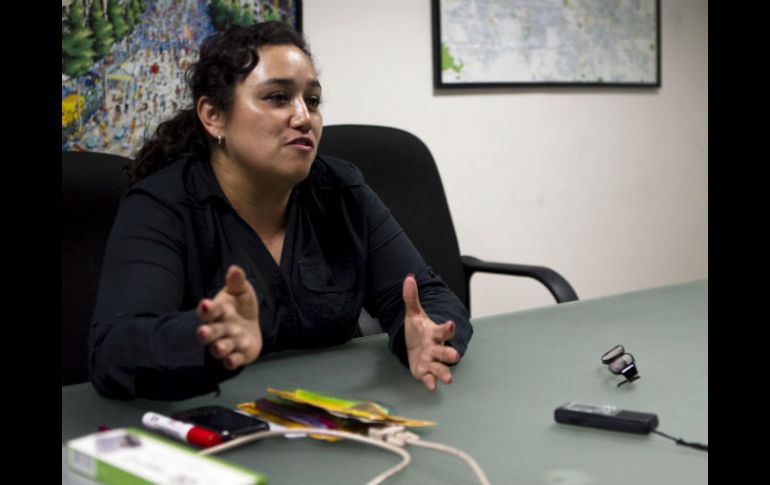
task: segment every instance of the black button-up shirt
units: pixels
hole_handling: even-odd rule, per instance
[[[449,343],[463,355],[472,333],[467,309],[426,263],[376,194],[366,185],[360,172],[352,163],[320,155],[314,162],[308,177],[293,189],[288,208],[288,223],[279,266],[256,233],[235,211],[223,193],[208,162],[184,159],[139,182],[124,197],[108,242],[90,336],[90,368],[92,382],[100,394],[115,398],[181,399],[216,390],[218,383],[237,374],[211,357],[194,333],[201,322],[193,311],[202,297],[212,298],[224,285],[224,275],[230,263],[242,266],[260,301],[260,326],[264,340],[262,355],[287,349],[337,345],[359,335],[358,319],[363,307],[378,320],[389,336],[389,349],[408,366],[403,334],[404,314],[402,287],[406,273],[415,273],[422,306],[437,324],[452,319],[456,325],[456,335]]]

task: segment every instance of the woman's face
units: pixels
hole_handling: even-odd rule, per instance
[[[302,50],[292,45],[271,45],[258,48],[259,63],[235,88],[232,110],[226,118],[223,131],[225,150],[230,158],[247,170],[252,170],[265,181],[288,182],[291,186],[305,179],[315,157],[322,130],[322,118],[319,108],[321,97],[321,87],[312,63]]]

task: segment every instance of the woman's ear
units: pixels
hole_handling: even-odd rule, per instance
[[[212,138],[217,138],[224,135],[224,117],[220,110],[216,108],[206,96],[202,96],[196,103],[196,110],[198,117],[205,129]]]

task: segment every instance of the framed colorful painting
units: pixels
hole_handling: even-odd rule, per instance
[[[131,156],[154,131],[158,124],[189,103],[185,92],[184,79],[185,71],[196,58],[200,41],[210,34],[234,24],[247,25],[258,21],[277,20],[289,23],[297,30],[302,31],[302,2],[298,0],[62,0],[62,151],[72,150],[93,151]]]

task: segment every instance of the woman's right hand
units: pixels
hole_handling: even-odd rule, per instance
[[[254,288],[247,280],[244,271],[236,265],[231,265],[227,271],[225,285],[213,299],[202,299],[196,309],[197,315],[204,323],[197,329],[196,333],[200,341],[207,346],[212,356],[221,361],[226,368],[232,370],[251,363],[257,359],[261,352],[263,344],[259,320],[259,305]]]

